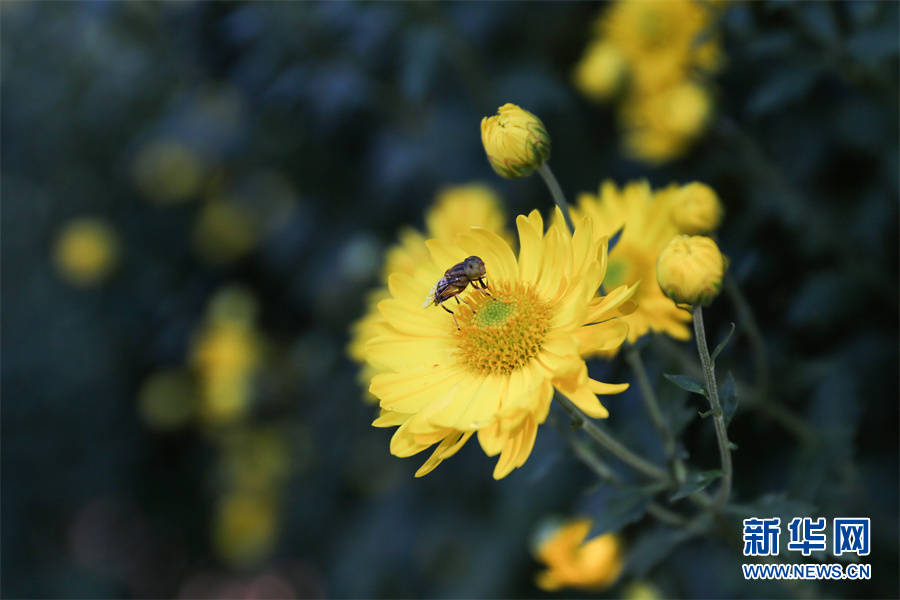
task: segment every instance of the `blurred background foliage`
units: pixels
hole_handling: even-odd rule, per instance
[[[726,62],[711,80],[716,111],[706,133],[679,159],[654,168],[623,155],[614,109],[585,100],[572,86],[572,72],[592,34],[589,24],[603,6],[585,3],[2,3],[2,594],[7,597],[540,596],[528,542],[542,518],[585,511],[623,533],[630,555],[613,597],[651,582],[664,594],[685,597],[897,596],[898,470],[898,4],[891,2],[731,3],[718,23]],[[733,422],[737,501],[775,512],[873,518],[872,581],[800,587],[742,581],[739,554],[720,541],[679,538],[629,510],[608,489],[585,493],[595,478],[567,449],[564,428],[543,427],[530,461],[500,483],[490,477],[492,466],[473,443],[424,480],[411,478],[419,462],[388,456],[389,431],[375,429],[346,346],[348,324],[362,313],[366,292],[378,281],[383,252],[402,225],[422,226],[423,211],[445,185],[482,180],[498,189],[512,215],[551,204],[537,179],[506,181],[493,175],[480,145],[478,121],[509,100],[540,115],[553,137],[553,167],[568,194],[596,189],[601,180],[703,181],[717,189],[727,212],[719,239],[764,334],[769,393],[743,399]],[[658,381],[665,407],[681,422],[692,461],[704,469],[717,466],[712,430],[679,390]],[[610,428],[642,452],[661,460],[662,452],[634,391],[609,398]],[[720,359],[740,382],[752,380],[759,355],[741,332]],[[706,314],[713,344],[741,315],[725,295]],[[653,377],[678,369],[673,345],[652,339],[645,354]],[[609,380],[631,379],[620,358],[609,365]]]

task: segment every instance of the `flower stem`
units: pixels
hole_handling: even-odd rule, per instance
[[[667,482],[671,481],[669,474],[649,461],[636,454],[589,420],[570,400],[561,394],[557,394],[556,398],[569,415],[574,426],[582,429],[595,441],[605,449],[625,463],[646,475],[652,478]]]
[[[639,350],[634,346],[626,342],[625,357],[629,365],[635,373],[638,385],[646,408],[652,422],[662,438],[665,452],[669,460],[676,481],[683,482],[686,474],[685,466],[682,461],[677,455],[677,447],[675,439],[660,409],[655,393],[647,375]]]
[[[707,397],[710,403],[714,420],[723,474],[722,484],[717,493],[715,501],[717,507],[722,508],[727,502],[731,491],[733,470],[731,454],[722,407],[719,400],[716,380],[714,370],[707,345],[702,311],[702,307],[698,305],[693,310],[693,320],[696,342],[706,385]]]
[[[577,457],[597,475],[600,480],[615,486],[619,486],[623,483],[622,478],[597,455],[594,449],[590,447],[582,440],[573,436],[570,432],[562,431],[562,435],[564,436]],[[651,501],[647,507],[647,512],[663,523],[677,527],[684,527],[689,528],[693,525],[683,516],[662,506],[656,502]],[[559,423],[553,418],[553,423],[559,428]]]
[[[543,162],[537,169],[549,189],[554,201],[561,211],[568,227],[570,232],[574,232],[575,227],[569,210],[569,206],[561,187],[552,172],[547,162]]]

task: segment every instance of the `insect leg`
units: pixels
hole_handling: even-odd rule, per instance
[[[489,296],[492,296],[489,291],[486,291],[489,289],[487,285],[484,281],[482,277],[476,281],[480,284],[480,289],[486,294]]]
[[[455,313],[446,307],[441,302],[440,306],[446,311],[451,314],[458,330],[460,330],[460,328],[457,320],[455,316]]]

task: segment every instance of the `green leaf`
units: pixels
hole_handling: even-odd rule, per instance
[[[706,394],[705,390],[702,384],[699,380],[683,375],[664,374],[664,377],[682,389],[689,392],[705,396]]]
[[[723,413],[726,426],[729,425],[736,410],[738,402],[737,398],[735,381],[731,372],[729,370],[726,380],[721,386],[719,392],[721,404],[723,409]]]
[[[721,352],[722,352],[730,340],[734,333],[736,327],[734,322],[731,322],[729,332],[724,338],[716,347],[711,355],[711,359],[714,363]]]
[[[670,496],[669,500],[673,502],[680,499],[688,496],[696,492],[704,489],[714,481],[722,476],[722,471],[717,469],[698,472],[692,472],[688,474],[685,481],[679,488],[679,489]]]

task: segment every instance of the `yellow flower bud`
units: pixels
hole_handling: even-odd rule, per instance
[[[721,222],[723,215],[723,210],[716,192],[707,185],[698,182],[694,182],[682,187],[671,196],[671,210],[673,222],[680,232],[689,235],[707,234],[717,229]]]
[[[483,118],[481,124],[482,141],[488,158],[495,172],[506,178],[517,178],[529,176],[537,168],[550,157],[551,144],[549,136],[543,123],[533,114],[511,103],[507,103],[500,107],[496,115]]]
[[[710,237],[700,236],[679,235],[672,238],[660,254],[657,263],[657,281],[663,293],[677,304],[700,305],[709,305],[719,293],[727,262],[714,241]]]
[[[625,75],[626,65],[624,57],[614,44],[606,41],[595,41],[589,45],[574,71],[574,81],[577,88],[590,98],[597,100],[606,100],[616,94],[620,88]]]

